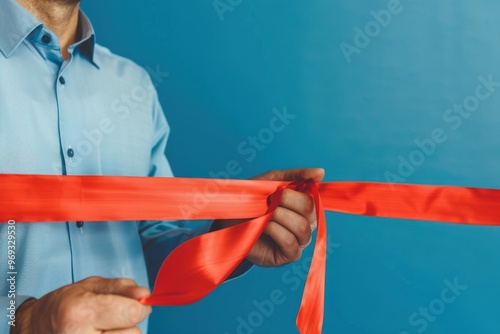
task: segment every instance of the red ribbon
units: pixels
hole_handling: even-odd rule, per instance
[[[19,222],[144,220],[179,219],[229,219],[258,217],[247,222],[199,236],[184,243],[174,250],[161,267],[151,296],[141,299],[143,303],[153,305],[178,305],[192,303],[205,296],[222,283],[246,256],[258,239],[278,205],[283,189],[290,188],[307,193],[313,197],[316,205],[318,225],[316,244],[297,319],[297,326],[302,334],[321,333],[323,318],[326,251],[326,223],[324,210],[361,215],[484,225],[500,225],[500,190],[480,188],[359,182],[329,182],[317,184],[311,181],[278,181],[132,177],[8,175],[0,175],[0,223],[12,220]],[[266,200],[275,193],[269,205]]]

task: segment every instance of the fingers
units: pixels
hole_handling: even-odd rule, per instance
[[[122,329],[106,331],[102,332],[105,334],[141,334],[141,332],[139,328],[137,327],[131,327],[133,328]]]
[[[283,264],[298,260],[300,257],[304,248],[308,246],[312,238],[312,231],[316,228],[317,224],[314,202],[312,198],[308,195],[294,190],[285,189],[282,194],[280,200],[279,205],[264,232],[273,240],[278,250],[274,250],[274,263],[279,264]]]
[[[273,221],[272,221],[266,226],[265,233],[271,237],[275,244],[279,249],[279,251],[274,251],[274,263],[279,265],[298,260],[301,256],[302,250],[295,235],[290,231],[283,226]]]
[[[311,242],[312,236],[312,231],[317,225],[315,213],[314,202],[310,196],[293,190],[286,189],[282,195],[279,206],[276,210],[269,224],[266,226],[265,233],[273,239],[280,252],[275,252],[275,254],[282,254],[285,259],[275,259],[276,263],[284,263],[299,260],[303,249]]]
[[[314,231],[317,225],[316,216],[313,199],[309,196],[296,191],[285,189],[280,200],[279,206],[292,210],[305,217],[310,223]],[[255,177],[255,179],[268,180],[304,180],[311,179],[318,183],[323,179],[325,172],[323,168],[302,168],[300,169],[278,170],[268,172],[259,176]]]
[[[289,181],[298,180],[307,180],[311,179],[317,182],[320,182],[323,178],[325,173],[324,169],[320,168],[305,168],[301,169],[294,169],[284,170],[283,173],[283,180],[291,180]]]
[[[258,176],[253,179],[281,181],[307,180],[311,179],[316,182],[320,182],[324,177],[325,173],[324,169],[320,168],[302,168],[298,169],[278,170],[268,172]]]
[[[99,294],[113,294],[122,296],[134,299],[138,299],[147,296],[151,293],[147,287],[139,287],[134,280],[125,278],[110,279],[106,279],[99,277],[90,277],[79,282],[89,287],[88,288],[92,291]]]
[[[108,294],[95,294],[93,299],[89,303],[89,307],[94,308],[94,318],[91,325],[96,329],[103,330],[117,329],[134,327],[148,317],[152,310],[150,306],[144,305],[133,299],[116,295]]]
[[[96,293],[109,294],[118,294],[125,289],[129,287],[137,287],[135,280],[125,278],[107,279],[101,277],[93,276],[77,282],[82,284],[90,290]]]
[[[265,229],[264,233],[256,244],[252,249],[248,257],[253,263],[266,266],[273,265],[281,265],[295,261],[299,259],[304,248],[311,242],[312,232],[317,226],[317,220],[314,200],[308,195],[301,192],[289,189],[285,189],[282,193],[278,206],[271,220]],[[303,169],[277,170],[268,172],[254,178],[260,180],[286,181],[303,180],[312,180],[319,183],[324,177],[325,171],[320,168],[305,168]]]
[[[137,300],[141,298],[149,296],[151,294],[149,288],[136,286],[137,287],[127,287],[121,290],[120,293],[116,293],[118,294],[125,297],[131,298]]]
[[[279,204],[279,207],[285,208],[290,210],[304,217],[307,221],[313,230],[317,227],[317,220],[314,201],[312,197],[306,194],[296,191],[289,189],[285,189],[282,194]]]
[[[132,328],[145,319],[151,312],[151,307],[139,303],[136,299],[149,295],[149,289],[144,287],[139,287],[133,280],[124,278],[114,279],[106,279],[99,277],[91,277],[78,282],[93,294],[84,295],[84,298],[89,298],[84,302],[92,316],[92,326],[97,329],[103,330],[120,328],[121,329]]]
[[[312,228],[308,220],[303,216],[291,210],[285,208],[279,207],[271,219],[271,221],[281,226],[296,239],[296,242],[290,246],[305,248],[309,243],[311,239]],[[268,226],[272,226],[272,224],[268,224]]]

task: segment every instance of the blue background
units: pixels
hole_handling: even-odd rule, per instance
[[[176,175],[203,177],[225,169],[228,161],[237,160],[243,169],[236,177],[246,178],[271,169],[304,166],[320,166],[326,168],[326,180],[363,180],[386,181],[387,171],[397,176],[400,159],[419,158],[415,141],[430,138],[434,128],[442,129],[447,137],[404,180],[410,183],[420,183],[499,187],[499,117],[500,90],[493,92],[457,129],[443,119],[447,110],[474,93],[480,76],[500,81],[499,2],[491,0],[402,0],[397,13],[377,29],[372,11],[388,10],[389,2],[376,0],[254,1],[222,0],[230,9],[219,15],[212,1],[175,0],[165,1],[85,0],[82,5],[95,26],[98,42],[144,66],[171,73],[157,88],[172,130],[167,153]],[[500,229],[360,217],[328,213],[329,232],[335,249],[328,261],[324,333],[496,333],[499,327]],[[150,320],[150,333],[296,333],[295,319],[302,292],[282,277],[295,277],[288,267],[269,269],[256,268],[242,278],[223,285],[207,298],[193,305],[173,308],[156,308]],[[282,110],[297,116],[260,151],[252,161],[238,152],[238,146],[268,127],[275,108]],[[341,50],[341,43],[355,44],[355,27],[371,29],[372,38],[347,59]],[[269,299],[273,290],[281,290],[286,301],[274,307],[272,314],[261,315],[253,302]],[[455,281],[467,286],[451,304],[439,302],[446,281]],[[445,305],[431,321],[418,315],[418,325],[409,321],[411,314],[431,305]],[[238,328],[242,318],[247,328]]]

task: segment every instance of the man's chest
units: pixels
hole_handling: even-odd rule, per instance
[[[28,68],[2,61],[0,67],[0,173],[86,174],[147,175],[153,134],[149,94],[139,86],[110,76],[101,75],[98,71],[87,73],[80,68],[71,64],[62,72],[54,71],[49,68],[32,66]]]

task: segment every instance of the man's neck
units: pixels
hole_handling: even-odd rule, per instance
[[[79,2],[75,1],[49,0],[17,0],[17,2],[29,11],[36,17],[49,29],[57,35],[60,44],[62,57],[65,59],[69,56],[68,51],[68,47],[75,42],[77,31],[79,7]]]

